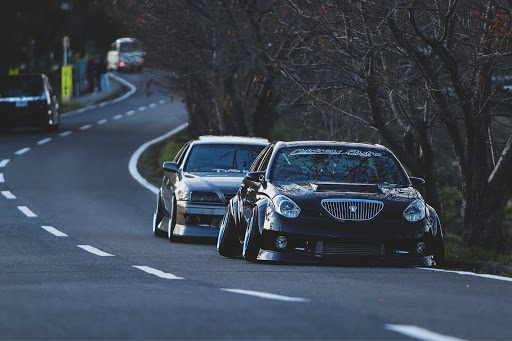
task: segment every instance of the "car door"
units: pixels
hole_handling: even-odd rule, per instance
[[[182,172],[181,169],[186,155],[190,147],[190,143],[186,143],[180,150],[177,154],[174,160],[178,165],[180,172],[168,172],[164,171],[164,174],[162,182],[162,196],[164,200],[164,204],[167,210],[169,211],[171,207],[171,201],[175,191],[177,185],[181,178],[180,173]]]

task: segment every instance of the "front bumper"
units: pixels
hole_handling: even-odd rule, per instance
[[[219,233],[220,223],[226,211],[227,206],[223,204],[207,203],[193,203],[185,201],[177,201],[177,208],[176,225],[173,232],[174,235],[186,237],[194,237],[217,238]]]

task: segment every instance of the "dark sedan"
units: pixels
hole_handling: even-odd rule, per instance
[[[167,236],[170,241],[174,240],[173,236],[194,237],[218,237],[220,222],[226,210],[227,202],[234,196],[250,166],[256,157],[268,143],[267,139],[224,136],[203,136],[187,142],[177,154],[173,162],[165,162],[163,166],[164,174],[161,187],[157,197],[157,202],[153,222],[153,231],[156,236]]]
[[[45,128],[49,130],[58,130],[60,125],[60,116],[58,103],[56,95],[47,76],[43,74],[23,74],[0,77],[0,126],[5,130],[18,126],[35,126]]]
[[[230,202],[222,221],[217,246],[219,254],[229,257],[243,256],[247,261],[264,260],[309,262],[334,261],[396,261],[400,264],[432,266],[444,260],[443,234],[438,216],[433,208],[427,205],[417,189],[425,182],[421,179],[409,177],[397,158],[386,148],[379,145],[333,142],[277,142],[266,147],[255,161],[236,195]]]

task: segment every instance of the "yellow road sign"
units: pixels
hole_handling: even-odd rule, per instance
[[[61,77],[62,79],[61,84],[62,96],[62,100],[69,103],[71,99],[72,93],[73,80],[72,77],[72,65],[64,65],[66,66],[62,66],[61,73]]]

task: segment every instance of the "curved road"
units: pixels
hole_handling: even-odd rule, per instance
[[[47,133],[36,130],[18,130],[0,137],[0,339],[373,339],[384,340],[407,339],[433,340],[482,339],[512,339],[512,282],[508,278],[414,268],[307,266],[272,264],[255,264],[219,257],[213,244],[174,243],[152,236],[151,224],[155,195],[135,181],[128,170],[129,160],[139,146],[183,124],[188,119],[184,107],[157,90],[150,97],[140,90],[124,101],[69,116],[63,116],[60,133]],[[126,74],[124,78],[135,84],[148,75]]]

